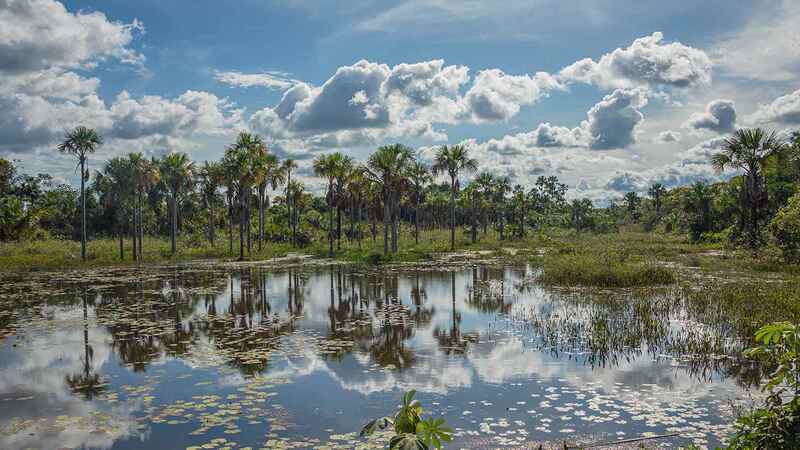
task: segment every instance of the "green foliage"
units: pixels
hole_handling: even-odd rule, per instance
[[[361,430],[361,436],[367,436],[390,427],[394,428],[395,435],[390,439],[389,450],[427,450],[431,448],[442,449],[442,442],[450,442],[452,438],[452,430],[446,426],[446,419],[434,418],[422,419],[423,408],[420,402],[414,399],[416,391],[410,390],[404,394],[400,408],[393,417],[382,417],[369,422]]]
[[[780,250],[784,259],[789,262],[796,262],[800,261],[800,194],[796,194],[789,199],[788,205],[780,209],[769,224],[769,230],[773,238],[775,244]]]
[[[800,325],[783,322],[764,326],[756,332],[755,337],[758,346],[749,349],[744,353],[747,357],[757,360],[774,369],[763,389],[769,394],[763,407],[737,419],[734,425],[736,432],[730,443],[731,449],[793,449],[800,448]]]

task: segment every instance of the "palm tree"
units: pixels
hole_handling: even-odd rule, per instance
[[[741,170],[744,176],[744,182],[742,200],[743,212],[747,211],[749,221],[743,217],[740,221],[740,232],[747,225],[749,229],[750,239],[750,245],[755,247],[760,239],[760,229],[759,225],[761,208],[767,202],[767,192],[763,185],[764,165],[771,156],[781,154],[787,147],[784,139],[774,131],[769,131],[759,128],[752,129],[739,129],[726,139],[721,151],[711,156],[711,165],[719,172],[729,168]]]
[[[337,249],[341,249],[341,226],[342,222],[341,213],[345,205],[346,200],[348,196],[344,193],[350,178],[353,174],[353,160],[348,156],[343,156],[336,159],[335,178],[335,194],[336,216],[336,229]]]
[[[208,238],[212,248],[215,243],[215,218],[214,207],[217,196],[217,191],[221,185],[225,182],[225,176],[224,167],[221,162],[212,162],[206,161],[200,171],[201,188],[202,197],[205,204],[209,211],[208,228]]]
[[[396,221],[399,211],[400,194],[406,182],[405,177],[407,167],[413,159],[413,153],[409,148],[400,144],[396,144],[381,147],[368,158],[366,169],[369,178],[380,187],[384,209],[383,213],[384,219],[384,255],[388,255],[389,249],[389,229],[391,220],[391,243],[392,253],[396,255],[398,248],[398,227]]]
[[[488,172],[482,172],[476,176],[475,182],[478,188],[478,191],[483,200],[487,202],[493,197],[492,190],[494,186],[495,180],[494,176]],[[482,208],[482,213],[483,233],[486,234],[488,222],[486,214],[488,208]]]
[[[134,205],[134,248],[136,248],[136,242],[138,239],[138,251],[134,251],[134,259],[143,260],[143,240],[144,236],[143,215],[143,201],[144,194],[158,184],[160,180],[160,173],[158,167],[140,153],[132,153],[128,155],[133,177],[133,187],[135,192]]]
[[[179,195],[191,187],[193,180],[194,164],[186,153],[178,152],[166,155],[161,159],[160,166],[161,179],[165,182],[170,194],[170,222],[171,251],[174,255],[177,250],[176,244],[179,201]]]
[[[637,216],[637,212],[640,199],[637,193],[633,191],[626,193],[624,197],[624,201],[629,214],[632,220],[636,220]]]
[[[269,199],[266,192],[269,186],[274,190],[285,181],[285,174],[276,155],[270,153],[266,153],[266,147],[256,148],[255,165],[254,172],[256,177],[258,204],[259,211],[258,224],[258,248],[261,252],[264,238],[265,219],[264,217],[265,207],[268,207]]]
[[[505,240],[505,221],[507,196],[511,189],[509,177],[505,176],[503,177],[496,178],[493,189],[494,195],[493,201],[496,205],[497,213],[497,217],[499,225],[500,240]]]
[[[328,233],[329,247],[328,256],[331,257],[334,255],[333,243],[334,235],[334,214],[333,216],[335,201],[335,183],[341,160],[346,157],[342,154],[338,152],[331,154],[321,155],[316,158],[313,163],[313,168],[315,175],[327,179],[328,182],[326,194],[326,199],[329,209],[329,216]]]
[[[666,190],[664,186],[660,183],[654,183],[648,190],[648,194],[653,200],[657,219],[659,217],[660,217],[662,202],[663,195],[666,194]]]
[[[264,148],[263,140],[257,135],[246,132],[240,132],[235,142],[226,148],[224,159],[227,173],[230,180],[230,186],[235,189],[235,198],[239,213],[239,237],[240,243],[239,260],[244,260],[245,235],[249,236],[250,220],[250,204],[252,189],[257,181],[255,170],[258,155]]]
[[[350,232],[351,238],[357,239],[359,247],[361,249],[362,231],[361,233],[360,221],[362,217],[363,207],[370,186],[370,181],[366,174],[366,170],[363,165],[359,165],[352,168],[347,180],[346,190],[351,214]]]
[[[450,203],[451,250],[455,250],[455,206],[458,189],[458,177],[461,172],[471,172],[477,170],[477,160],[468,157],[468,151],[466,147],[462,145],[457,145],[451,146],[443,145],[437,152],[432,170],[435,174],[446,173],[450,178],[450,186],[451,190]]]
[[[711,210],[712,197],[711,196],[711,190],[704,182],[696,182],[687,193],[684,199],[684,208],[690,217],[690,234],[693,241],[699,240],[703,233],[711,230],[712,221]]]
[[[415,158],[408,166],[406,174],[408,178],[412,192],[412,199],[414,207],[414,229],[415,243],[419,244],[419,208],[426,185],[432,181],[432,176],[428,167],[422,162]]]
[[[119,244],[120,260],[124,260],[124,241],[123,234],[124,211],[131,199],[132,193],[131,189],[133,173],[132,173],[130,161],[126,158],[116,157],[107,161],[101,171],[97,172],[94,183],[96,191],[100,192],[100,200],[107,208],[114,208],[114,220],[119,238]]]
[[[291,231],[291,241],[293,246],[296,245],[295,227],[293,221],[292,209],[294,196],[290,194],[289,188],[292,183],[292,178],[291,178],[293,170],[298,167],[296,161],[290,158],[285,160],[284,160],[281,167],[286,176],[286,191],[285,195],[287,202],[287,208],[288,224]]]
[[[78,158],[80,168],[81,188],[80,199],[81,209],[81,257],[84,262],[86,259],[86,207],[85,182],[88,178],[88,171],[86,170],[87,156],[95,152],[96,150],[103,142],[101,136],[94,130],[83,126],[79,126],[72,130],[66,133],[65,138],[57,147],[59,152],[72,155]]]
[[[589,216],[593,208],[591,200],[587,199],[574,199],[570,205],[570,220],[572,227],[576,229],[576,231],[580,232],[587,227],[589,220]]]

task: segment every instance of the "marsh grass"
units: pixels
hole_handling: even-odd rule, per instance
[[[579,286],[587,286],[607,288],[619,288],[653,286],[672,284],[676,281],[676,276],[672,270],[649,260],[631,259],[626,254],[617,252],[594,253],[590,252],[582,252],[570,254],[547,254],[541,258],[542,266],[541,282],[552,285]]]
[[[94,267],[135,265],[139,262],[133,261],[130,241],[125,241],[124,260],[119,259],[119,240],[109,238],[93,239],[87,243],[87,262],[80,261],[80,242],[65,240],[53,240],[10,242],[0,242],[0,271],[20,271],[40,269],[67,269],[83,267]],[[161,238],[145,237],[143,244],[143,264],[186,261],[201,259],[235,259],[238,255],[238,247],[231,254],[226,241],[218,241],[213,248],[210,244],[193,242],[187,239],[179,242],[177,254],[172,255],[170,249],[170,240]],[[271,243],[261,252],[254,252],[249,259],[266,259],[285,255],[292,251],[291,245],[283,243]]]

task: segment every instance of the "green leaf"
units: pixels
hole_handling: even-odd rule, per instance
[[[441,418],[436,419],[432,418],[428,418],[427,420],[423,420],[418,423],[416,431],[418,438],[427,445],[432,446],[436,449],[442,449],[441,441],[448,442],[452,440],[452,429],[445,427],[446,423],[445,419]]]
[[[362,429],[360,433],[361,436],[365,436],[370,435],[377,431],[385,429],[394,424],[393,420],[389,417],[380,417],[382,418],[375,419],[366,424]]]
[[[396,435],[390,440],[389,446],[390,450],[429,450],[429,447],[414,434],[405,433]]]

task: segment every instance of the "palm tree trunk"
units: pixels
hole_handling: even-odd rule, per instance
[[[214,247],[215,239],[215,228],[213,198],[209,200],[209,240],[212,247]]]
[[[85,166],[86,158],[82,155],[80,157],[81,175],[80,173],[81,181],[81,255],[82,261],[86,261],[86,207],[85,184]]]
[[[471,240],[472,244],[475,244],[477,240],[477,218],[476,203],[477,205],[476,198],[476,192],[472,191],[470,196],[471,198],[471,214],[472,218],[471,231]]]
[[[232,198],[229,198],[228,213],[228,227],[229,253],[233,254],[233,211]]]
[[[342,222],[341,213],[341,207],[337,205],[336,210],[336,232],[337,246],[337,250],[341,250],[341,226]]]
[[[391,208],[390,204],[391,200],[387,192],[384,196],[384,212],[383,223],[383,242],[384,256],[387,256],[389,251],[389,222],[391,214]]]
[[[138,196],[139,221],[139,250],[138,255],[139,253],[139,259],[143,261],[143,241],[144,237],[143,216],[143,206],[142,193],[143,192],[139,191]]]
[[[398,237],[399,219],[399,192],[394,192],[393,199],[392,218],[392,253],[397,255],[398,249],[398,243],[399,235]]]
[[[138,234],[137,227],[137,218],[136,220],[137,214],[135,206],[133,212],[132,222],[130,225],[130,231],[132,242],[132,257],[134,261],[138,261],[137,232]]]
[[[258,205],[259,210],[258,233],[259,233],[258,238],[258,249],[260,253],[263,249],[264,227],[264,204],[263,193],[259,191],[258,200],[259,204]]]
[[[174,189],[172,193],[171,210],[171,250],[172,254],[176,254],[177,220],[177,193]]]
[[[124,259],[124,242],[122,228],[121,226],[117,225],[117,230],[119,238],[119,242],[120,260],[123,261]]]
[[[419,222],[418,218],[419,214],[419,200],[417,196],[415,204],[414,217],[414,228],[415,240],[415,244],[419,244]]]
[[[239,248],[239,260],[242,261],[244,260],[245,236],[245,229],[246,213],[245,206],[240,198],[239,203],[239,239],[240,243]]]
[[[451,245],[451,251],[455,251],[455,202],[456,198],[455,185],[455,179],[453,176],[451,179],[451,188],[450,211]]]

